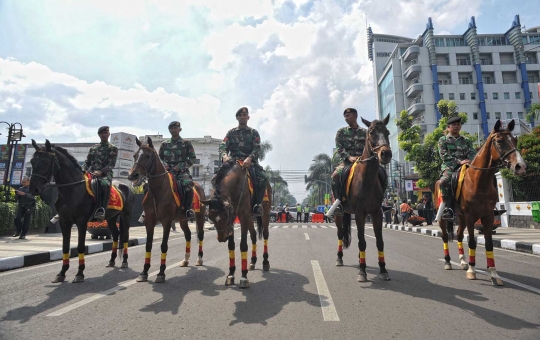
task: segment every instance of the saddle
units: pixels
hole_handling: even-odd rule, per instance
[[[456,201],[459,200],[466,170],[468,166],[465,164],[459,168],[452,174],[450,183],[450,187],[452,191],[452,196]]]
[[[355,162],[351,165],[345,165],[345,166],[341,174],[340,181],[340,188],[341,190],[340,195],[343,199],[344,202],[349,195],[349,191],[354,175],[354,168],[359,164]],[[381,184],[384,192],[386,190],[388,182],[388,177],[383,167],[379,165],[378,174],[378,178]]]
[[[249,167],[248,169],[247,167],[248,175],[248,184],[251,196],[252,196],[252,206],[256,205],[255,204],[253,200],[255,199],[256,195],[254,195],[255,190],[257,190],[258,186],[257,178],[253,167]],[[267,190],[265,188],[265,191],[263,201],[269,201],[268,194]],[[243,161],[237,159],[237,163],[242,166],[243,166]]]
[[[169,179],[169,183],[174,197],[176,206],[180,208],[182,202],[184,198],[184,191],[181,182],[176,180],[173,174],[169,172],[167,175]],[[192,209],[195,213],[200,212],[200,198],[198,192],[193,188],[194,193],[192,205]]]
[[[99,179],[95,177],[88,173],[84,174],[85,179],[85,183],[88,194],[93,197],[97,203],[101,190],[100,189],[101,185]],[[124,205],[123,198],[119,191],[117,187],[113,184],[110,188],[110,195],[108,205],[108,209],[118,210],[122,210]]]

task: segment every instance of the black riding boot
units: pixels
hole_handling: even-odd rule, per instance
[[[453,201],[451,195],[447,195],[445,198],[445,196],[441,197],[443,198],[443,202],[447,205],[446,206],[443,212],[442,219],[449,220],[453,220],[454,218]]]
[[[106,212],[108,205],[110,194],[110,187],[106,186],[102,186],[100,190],[100,193],[99,206],[94,215],[94,219],[98,220],[99,221],[103,221],[105,218]]]
[[[338,180],[337,184],[335,181],[332,181],[332,191],[335,199],[337,200],[337,199],[341,200],[340,189],[340,184]],[[341,204],[339,204],[332,214],[335,216],[342,216],[343,214],[343,209]]]
[[[187,219],[193,219],[195,218],[195,214],[193,210],[192,211],[192,206],[194,195],[194,188],[184,192],[184,208],[186,211],[186,215]]]
[[[264,198],[264,194],[266,189],[266,185],[265,187],[257,187],[255,191],[255,206],[254,204],[252,215],[256,217],[259,217],[263,215],[263,209],[261,204]]]

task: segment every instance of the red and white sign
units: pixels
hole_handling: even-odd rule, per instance
[[[405,185],[406,191],[419,191],[424,189],[418,187],[417,184],[418,180],[405,180]]]

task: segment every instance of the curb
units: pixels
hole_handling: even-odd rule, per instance
[[[521,242],[505,239],[493,239],[493,246],[497,248],[506,249],[527,253],[538,255],[540,255],[540,244],[536,244]],[[422,234],[439,238],[442,237],[442,232],[439,230],[433,230],[425,228],[415,227],[409,227],[400,225],[384,224],[383,226],[388,229]],[[476,241],[480,245],[485,245],[485,240],[483,236],[475,236]],[[453,232],[454,240],[458,236]]]

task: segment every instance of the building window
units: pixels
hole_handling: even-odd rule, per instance
[[[504,97],[505,101],[506,99],[510,99],[510,97],[509,92],[504,92]]]
[[[495,112],[495,119],[501,119],[501,112]]]
[[[492,82],[492,77],[490,76],[486,76],[482,77],[484,84],[494,84],[493,80]]]
[[[459,84],[472,84],[472,81],[470,77],[459,77]]]
[[[476,100],[476,93],[472,93],[470,94],[471,96],[471,100]]]
[[[496,92],[492,93],[493,97],[494,100],[498,100],[499,99],[498,94],[499,93]]]
[[[199,167],[193,167],[192,170],[192,176],[195,177],[199,177],[199,171],[200,171]]]
[[[473,119],[478,120],[478,112],[473,112]]]
[[[444,99],[444,94],[442,93],[438,94],[440,95],[440,99]]]
[[[449,100],[455,100],[455,98],[454,93],[449,93]]]
[[[465,100],[466,98],[465,97],[465,93],[460,93],[460,100]]]
[[[488,97],[487,93],[484,93],[484,96],[487,101]]]
[[[521,92],[515,92],[515,99],[521,99]]]
[[[512,119],[512,112],[506,112],[506,119]]]
[[[490,112],[486,112],[486,116],[489,121],[490,118]]]
[[[195,164],[200,164],[200,159],[196,159],[194,163]]]
[[[520,119],[524,119],[524,117],[523,112],[518,112],[518,118]]]

